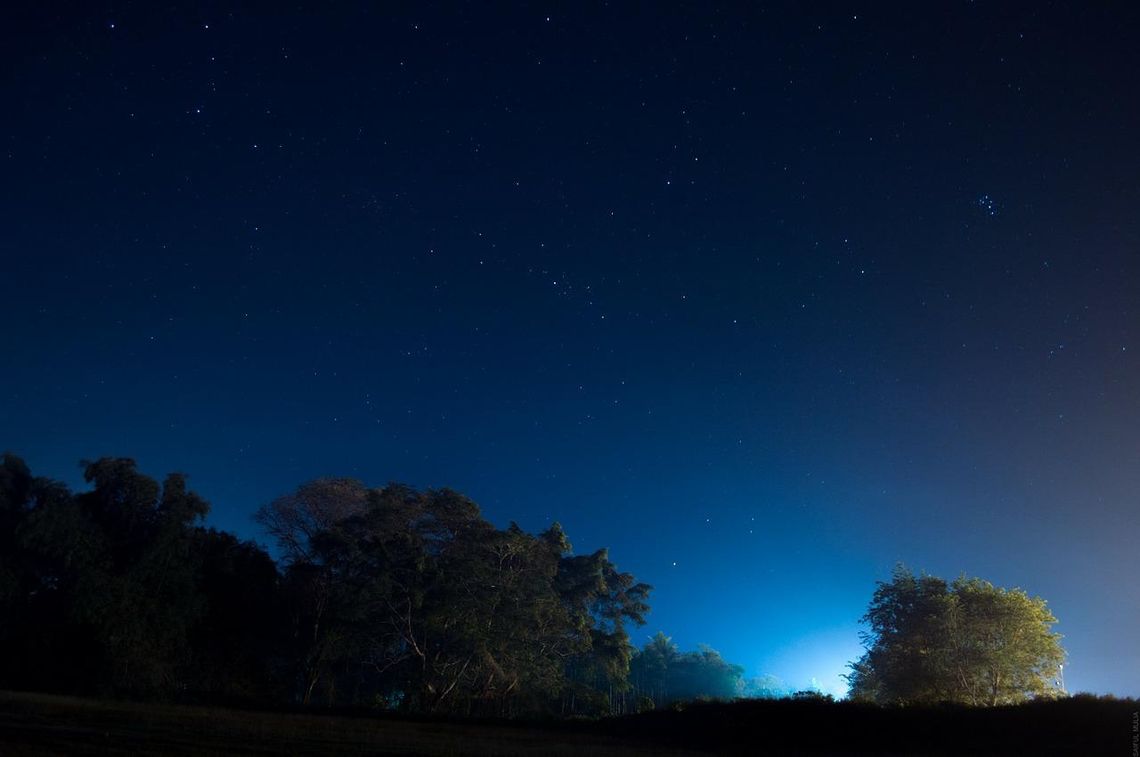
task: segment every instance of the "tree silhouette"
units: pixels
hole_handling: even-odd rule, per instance
[[[351,479],[319,479],[263,507],[256,517],[279,545],[280,566],[258,545],[201,525],[209,507],[176,472],[160,482],[143,474],[130,458],[103,458],[82,464],[89,489],[75,494],[56,482],[34,477],[18,456],[0,456],[0,644],[0,687],[187,701],[365,706],[419,712],[507,716],[528,712],[592,715],[626,712],[631,698],[629,626],[643,624],[650,587],[618,569],[605,549],[576,555],[559,523],[536,535],[513,524],[502,530],[486,521],[473,501],[451,489],[418,490],[397,483],[373,490]],[[703,670],[724,662],[708,650],[687,661]]]
[[[631,668],[631,676],[637,696],[641,704],[640,708],[664,706],[674,702],[701,699],[731,700],[743,696],[745,692],[743,668],[725,661],[717,651],[702,645],[697,651],[683,652],[663,633],[659,632],[634,655]]]

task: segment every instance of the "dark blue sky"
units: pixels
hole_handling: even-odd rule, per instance
[[[79,484],[78,459],[133,455],[152,476],[182,469],[213,506],[210,523],[259,539],[251,512],[305,480],[328,474],[456,488],[474,497],[491,520],[537,530],[559,519],[580,551],[608,545],[617,564],[655,586],[651,619],[636,640],[662,629],[686,648],[704,641],[754,673],[840,690],[838,675],[858,653],[858,621],[875,585],[899,561],[949,578],[963,571],[1049,599],[1069,651],[1068,689],[1140,695],[1140,591],[1134,555],[1140,534],[1140,59],[1137,14],[1123,4],[987,3],[722,6],[705,4],[245,4],[42,3],[9,17],[0,33],[0,309],[5,331],[0,372],[0,444],[24,456],[36,472]]]

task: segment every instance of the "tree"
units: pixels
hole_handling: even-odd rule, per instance
[[[131,458],[105,458],[83,464],[89,490],[73,493],[63,484],[33,476],[21,459],[0,455],[0,649],[0,687],[200,702],[344,704],[423,712],[509,716],[522,712],[602,714],[625,711],[632,651],[626,627],[644,622],[649,587],[617,569],[604,549],[576,556],[559,524],[533,536],[514,524],[499,530],[483,518],[474,502],[451,489],[418,490],[395,483],[375,490],[348,479],[324,479],[307,484],[261,509],[258,518],[279,544],[284,572],[261,546],[199,524],[209,507],[177,473],[160,482],[141,473]]]
[[[223,531],[199,528],[192,535],[192,563],[198,567],[197,590],[201,612],[189,635],[190,659],[185,678],[186,694],[193,699],[249,704],[287,700],[286,682],[280,673],[286,659],[287,623],[279,588],[280,580],[276,566],[269,555],[259,546]]]
[[[676,698],[670,696],[669,684],[670,670],[680,654],[678,647],[671,639],[659,630],[634,656],[631,666],[631,677],[638,696],[646,698],[652,706],[663,705]]]
[[[286,563],[310,561],[313,538],[319,533],[328,531],[349,518],[363,512],[368,499],[368,491],[362,483],[353,479],[323,478],[302,485],[293,493],[280,497],[258,510],[254,518],[277,542]]]
[[[166,696],[182,687],[190,657],[188,634],[200,614],[196,564],[190,547],[195,521],[206,515],[208,504],[187,489],[184,475],[170,474],[162,484],[138,472],[132,459],[105,458],[85,464],[85,478],[94,488],[76,496],[56,482],[30,477],[25,468],[6,458],[0,484],[0,506],[8,513],[0,527],[0,537],[20,588],[8,628],[12,665],[0,676],[15,685],[82,693],[97,692],[151,697]]]
[[[513,524],[501,531],[485,521],[473,501],[449,489],[419,491],[399,484],[369,490],[357,482],[337,480],[303,485],[295,495],[280,499],[258,514],[286,553],[285,594],[292,610],[299,699],[303,702],[375,704],[412,711],[510,715],[521,709],[537,711],[560,705],[568,712],[610,712],[627,688],[630,653],[625,624],[643,622],[649,587],[616,569],[605,550],[575,557],[559,524],[535,536]]]
[[[1001,589],[981,579],[962,576],[950,583],[928,575],[917,576],[900,566],[889,583],[879,582],[863,621],[870,627],[863,637],[867,650],[848,676],[852,698],[885,703],[906,703],[947,701],[978,705],[1008,704],[1060,694],[1054,678],[1064,658],[1059,636],[1050,629],[1057,622],[1044,601],[1019,589]]]
[[[28,512],[35,482],[27,466],[22,459],[10,453],[4,453],[0,458],[0,638],[2,638],[4,621],[11,617],[11,612],[5,612],[9,602],[18,600],[19,570],[16,559],[17,551],[16,531]]]
[[[24,461],[11,453],[4,453],[0,458],[0,647],[11,650],[11,638],[18,631],[20,618],[24,617],[27,591],[27,579],[16,531],[24,522],[29,510],[36,483]],[[14,661],[6,660],[0,663],[0,683],[9,680]]]
[[[638,700],[648,706],[660,707],[675,702],[703,699],[731,700],[742,696],[745,691],[742,667],[728,662],[715,650],[703,644],[695,651],[682,653],[670,638],[659,632],[635,654],[631,666],[631,677]]]
[[[766,674],[748,679],[744,683],[744,689],[743,696],[747,698],[766,699],[777,699],[788,695],[790,690],[781,679],[771,674]]]
[[[999,705],[1018,702],[1030,697],[1052,697],[1062,693],[1057,683],[1059,669],[1065,658],[1058,634],[1051,632],[1050,626],[1057,622],[1042,598],[1032,597],[1018,589],[1004,590],[980,579],[960,577],[951,585],[950,624],[951,659],[960,697],[973,704]]]
[[[184,474],[169,474],[162,484],[138,472],[135,461],[125,458],[105,458],[86,464],[85,478],[95,489],[75,497],[75,502],[103,537],[93,566],[86,568],[83,576],[89,584],[76,599],[76,609],[101,646],[103,663],[98,687],[119,693],[158,696],[177,687],[189,661],[188,636],[201,611],[196,588],[197,566],[192,559],[191,539],[195,522],[206,516],[210,506],[187,488]]]
[[[567,682],[563,693],[562,712],[569,714],[615,714],[626,711],[625,696],[629,689],[630,665],[634,651],[625,624],[643,625],[649,608],[647,601],[651,586],[636,581],[632,574],[620,572],[609,559],[608,550],[602,549],[588,555],[564,555],[560,561],[556,582],[557,592],[570,617],[570,632],[578,651],[567,658]],[[565,538],[559,525],[555,524],[542,538]],[[569,552],[569,543],[565,542],[564,552]]]
[[[901,566],[894,571],[892,582],[878,584],[869,608],[862,620],[871,627],[862,637],[868,651],[853,667],[849,677],[853,698],[887,702],[937,701],[951,698],[942,655],[947,648],[948,586],[942,579],[925,575],[917,577]]]

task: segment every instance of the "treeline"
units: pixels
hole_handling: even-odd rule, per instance
[[[662,634],[638,651],[631,645],[630,628],[644,623],[650,587],[616,568],[605,549],[577,556],[558,523],[534,536],[513,525],[499,530],[484,519],[474,502],[451,490],[418,490],[397,484],[371,489],[354,480],[326,479],[312,482],[260,509],[257,519],[279,546],[279,564],[259,545],[202,525],[209,506],[175,473],[160,483],[140,473],[133,460],[106,458],[83,464],[90,491],[75,494],[58,482],[33,476],[21,459],[6,453],[0,460],[0,688],[180,701],[381,708],[408,712],[498,716],[521,714],[592,715],[629,712],[698,697],[730,698],[745,693],[742,671],[711,650],[683,654]]]
[[[272,701],[282,697],[289,674],[286,651],[290,645],[289,603],[273,560],[259,546],[198,525],[209,509],[206,502],[188,490],[184,476],[173,474],[161,484],[139,473],[131,459],[103,459],[85,464],[85,476],[92,490],[74,494],[57,481],[33,476],[20,458],[6,453],[0,460],[0,670],[0,687],[87,695],[174,699],[210,698],[226,701]]]
[[[695,651],[683,652],[664,634],[659,632],[632,656],[630,674],[630,683],[638,711],[645,711],[676,703],[700,700],[729,700],[741,698],[761,698],[768,699],[792,696],[793,691],[785,687],[779,679],[769,676],[745,679],[743,667],[724,660],[716,650],[703,646]],[[800,698],[819,693],[812,691],[794,692]]]

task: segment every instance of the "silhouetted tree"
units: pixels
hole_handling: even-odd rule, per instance
[[[14,645],[25,669],[14,676],[18,683],[81,692],[101,692],[156,696],[177,691],[189,652],[187,633],[198,612],[195,567],[189,550],[192,523],[206,514],[207,504],[186,489],[184,477],[173,473],[162,485],[139,473],[132,460],[105,458],[85,465],[85,478],[94,488],[74,497],[61,484],[19,475],[20,486],[7,485],[9,503],[15,490],[25,491],[18,524],[5,523],[4,537],[20,567],[20,604],[14,624],[19,627]]]
[[[631,678],[638,695],[647,697],[652,706],[664,705],[676,698],[670,690],[670,671],[680,653],[676,645],[660,630],[645,646],[634,655],[631,666]]]
[[[286,563],[312,562],[313,558],[311,552],[314,538],[319,534],[327,532],[349,518],[361,514],[367,505],[369,492],[361,482],[350,479],[322,478],[302,485],[293,493],[280,497],[258,510],[254,518],[276,542]]]
[[[268,702],[281,697],[276,674],[283,650],[274,633],[282,627],[276,567],[267,554],[257,546],[196,525],[209,509],[205,501],[187,489],[185,476],[171,473],[161,485],[139,472],[133,460],[111,457],[83,464],[91,490],[75,495],[56,482],[32,477],[20,459],[6,454],[0,461],[0,632],[6,653],[0,666],[0,686],[154,698],[223,699]]]
[[[4,453],[0,458],[0,649],[11,650],[22,620],[26,619],[26,606],[29,588],[26,561],[19,544],[17,532],[25,521],[31,507],[35,482],[27,466],[22,459],[10,453]],[[16,662],[10,654],[0,655],[0,683],[11,680]]]
[[[555,701],[574,701],[574,689],[584,691],[583,711],[607,711],[626,688],[630,650],[624,624],[643,621],[648,587],[615,568],[604,550],[581,557],[569,555],[570,545],[558,524],[536,537],[513,525],[500,531],[485,521],[472,501],[449,489],[420,491],[396,484],[368,491],[353,482],[312,483],[263,510],[258,519],[271,523],[286,555],[285,591],[293,610],[301,701],[377,703],[413,711],[511,714],[519,709],[538,710]],[[314,491],[319,493],[321,525],[308,515]]]
[[[787,696],[790,692],[789,688],[776,676],[770,674],[766,674],[761,676],[748,679],[744,682],[744,691],[743,696],[747,698],[772,699]]]
[[[274,561],[260,546],[215,529],[197,529],[192,536],[191,551],[198,570],[197,584],[200,612],[189,636],[191,655],[186,683],[188,694],[197,699],[247,704],[286,701],[290,694],[288,687],[287,617],[280,589],[280,578]]]
[[[2,560],[10,584],[0,631],[4,636],[5,655],[0,656],[0,684],[6,687],[68,691],[94,691],[98,676],[98,648],[91,634],[87,632],[77,611],[77,599],[82,596],[89,572],[97,563],[99,534],[81,512],[66,487],[49,479],[31,478],[25,463],[14,456],[5,454],[4,499],[8,507],[0,540],[5,544]]]
[[[744,695],[743,667],[726,662],[717,651],[703,645],[696,651],[682,653],[668,637],[659,632],[640,650],[634,655],[631,668],[631,678],[638,697],[645,697],[652,706],[659,707],[675,702],[703,699],[731,700]]]
[[[563,698],[563,711],[570,713],[612,713],[626,711],[625,695],[629,689],[629,670],[633,651],[626,624],[643,625],[648,608],[647,600],[651,587],[638,581],[630,574],[620,572],[609,559],[608,550],[602,549],[586,556],[565,555],[561,560],[557,580],[558,594],[569,613],[572,630],[581,650],[567,659],[567,683]]]
[[[0,456],[0,644],[0,686],[146,698],[253,703],[286,702],[365,705],[414,711],[498,715],[545,711],[593,714],[625,711],[632,651],[626,626],[644,623],[649,587],[617,569],[605,550],[576,556],[559,524],[535,536],[514,525],[499,530],[484,520],[473,501],[449,489],[418,491],[398,483],[374,490],[348,479],[324,479],[305,484],[261,509],[257,517],[279,545],[284,573],[260,546],[199,524],[209,509],[177,473],[160,483],[139,472],[133,459],[105,458],[83,464],[89,490],[74,494],[56,482],[34,477],[19,457]]]

